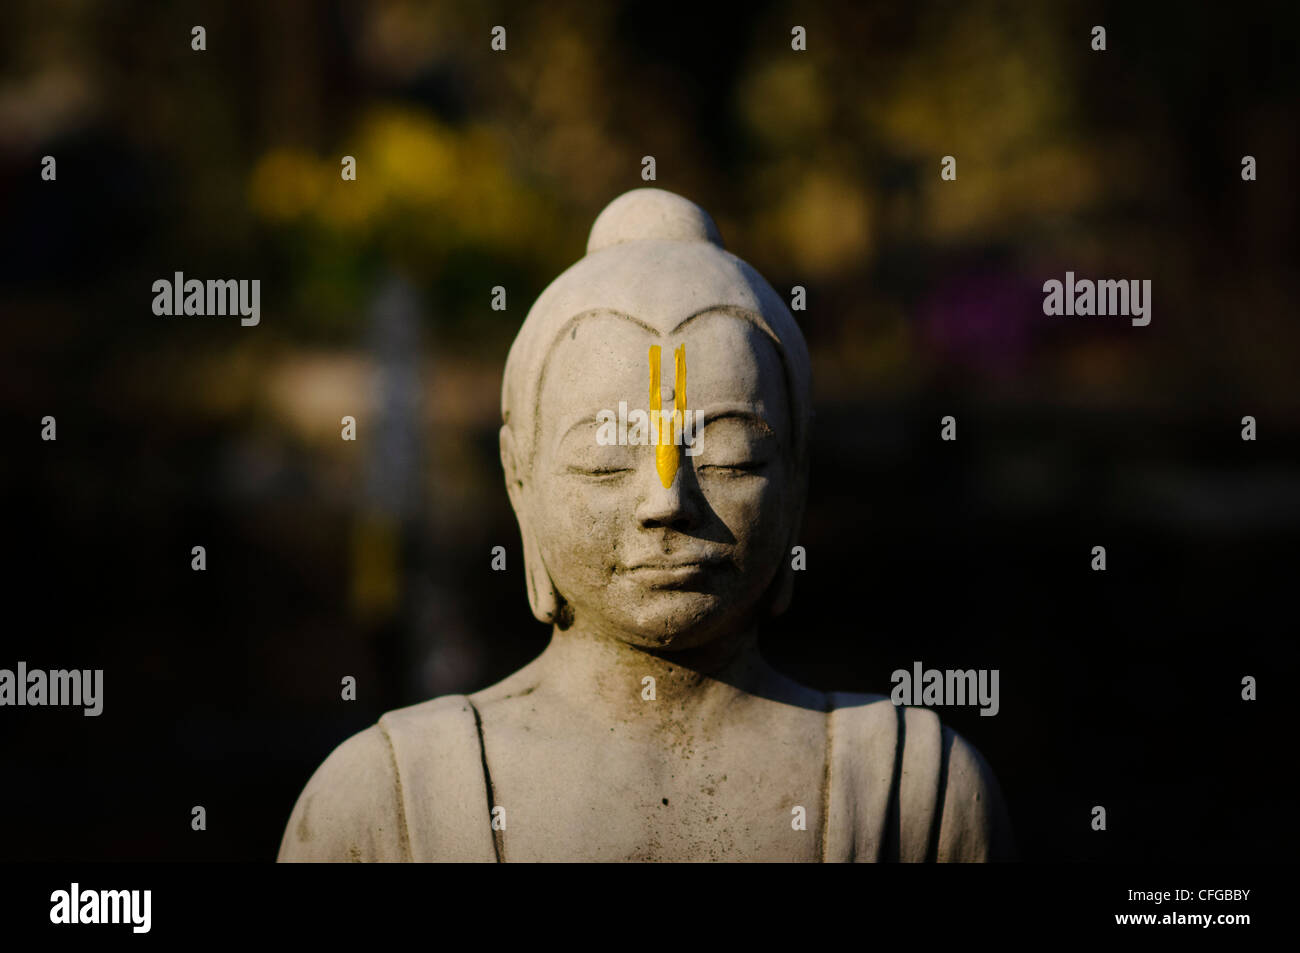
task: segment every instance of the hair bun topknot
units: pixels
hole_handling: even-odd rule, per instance
[[[587,245],[587,255],[618,244],[647,240],[687,242],[707,242],[720,248],[724,247],[719,231],[709,214],[693,202],[679,195],[657,188],[642,188],[627,192],[613,201],[602,211],[593,224]]]

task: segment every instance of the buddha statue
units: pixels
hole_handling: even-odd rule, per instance
[[[619,196],[596,218],[585,255],[539,295],[509,353],[504,373],[500,453],[509,498],[519,523],[530,609],[553,633],[541,656],[499,683],[470,695],[445,696],[392,712],[341,744],[313,774],[291,814],[278,856],[281,861],[985,861],[1009,856],[1009,829],[996,781],[980,754],[927,709],[896,706],[887,696],[816,692],[776,672],[759,654],[755,637],[764,618],[787,609],[808,473],[810,366],[804,338],[784,302],[753,268],[726,250],[712,219],[694,203],[666,191],[644,187]],[[846,594],[846,616],[858,613],[857,597]]]

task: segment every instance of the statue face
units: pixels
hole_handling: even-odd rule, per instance
[[[781,362],[771,341],[748,321],[718,311],[697,317],[676,333],[661,337],[624,318],[601,314],[576,322],[553,347],[541,392],[537,442],[527,503],[532,526],[551,578],[581,624],[637,645],[667,649],[692,648],[755,622],[765,594],[787,553],[795,510],[789,407]],[[690,457],[674,446],[677,468],[666,488],[654,444],[605,446],[598,439],[598,412],[650,408],[650,346],[660,345],[662,408],[672,409],[675,380],[674,351],[685,344],[686,410],[705,412],[698,454]]]

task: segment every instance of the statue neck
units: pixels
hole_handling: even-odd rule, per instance
[[[641,724],[651,729],[702,721],[713,723],[739,698],[750,696],[776,675],[756,650],[757,631],[753,627],[693,649],[669,652],[646,649],[576,625],[566,630],[554,629],[550,644],[536,662],[542,679],[564,697],[572,699],[596,718],[617,720],[621,724]]]

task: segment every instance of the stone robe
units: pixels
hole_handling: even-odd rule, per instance
[[[492,795],[477,713],[468,697],[454,694],[384,714],[377,724],[346,740],[325,760],[306,785],[292,813],[279,851],[279,861],[352,861],[493,862],[499,859],[498,836],[491,824]],[[826,862],[933,861],[975,862],[1012,859],[1011,834],[996,781],[981,755],[928,709],[897,707],[881,695],[828,694],[829,759],[820,857]]]

